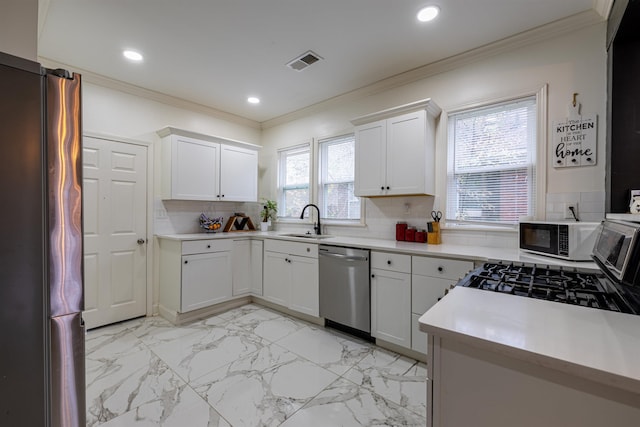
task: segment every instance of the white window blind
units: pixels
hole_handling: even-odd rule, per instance
[[[318,198],[322,218],[340,220],[359,220],[361,211],[360,198],[354,195],[355,139],[354,134],[319,140],[319,187]]]
[[[310,179],[310,144],[305,144],[300,146],[279,150],[278,155],[278,217],[284,217],[299,218],[300,213],[305,205],[309,203],[310,199],[309,185]]]
[[[515,224],[520,217],[533,215],[535,210],[536,156],[536,97],[530,97],[456,113],[449,115],[449,144],[446,218],[450,221],[481,222],[498,224]]]

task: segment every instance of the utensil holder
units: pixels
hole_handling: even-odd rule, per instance
[[[432,227],[433,231],[427,233],[427,243],[430,244],[440,244],[442,243],[441,236],[440,223],[436,221],[432,223]]]

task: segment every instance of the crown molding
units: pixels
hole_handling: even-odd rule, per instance
[[[256,121],[230,113],[180,98],[158,92],[127,83],[67,64],[57,62],[48,58],[39,56],[38,59],[43,65],[49,68],[63,68],[81,74],[83,81],[100,86],[161,103],[171,106],[204,114],[241,125],[250,127],[256,129],[261,129],[261,124]]]
[[[614,0],[593,0],[593,8],[602,18],[607,19],[608,19],[610,13],[614,2]]]
[[[308,116],[339,104],[360,99],[395,88],[399,87],[488,58],[500,54],[561,36],[604,21],[602,15],[594,10],[588,10],[503,39],[408,71],[379,81],[370,85],[348,92],[281,116],[262,122],[262,129],[266,129]],[[609,2],[613,0],[594,0],[598,2]]]

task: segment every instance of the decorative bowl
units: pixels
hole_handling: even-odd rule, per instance
[[[214,233],[221,229],[222,225],[223,217],[208,218],[204,213],[200,215],[199,221],[200,227],[204,229],[208,233]]]

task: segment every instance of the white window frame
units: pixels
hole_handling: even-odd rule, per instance
[[[365,199],[360,197],[360,212],[358,218],[350,219],[335,219],[326,217],[324,194],[323,188],[324,184],[324,177],[326,174],[326,163],[324,163],[324,152],[323,145],[341,141],[352,137],[355,151],[355,134],[351,132],[349,133],[315,139],[318,163],[317,167],[318,173],[314,175],[317,177],[315,197],[321,213],[321,218],[324,223],[331,224],[358,225],[364,222],[364,209]],[[354,166],[354,181],[349,181],[355,183],[355,163]]]
[[[283,184],[285,180],[285,171],[283,167],[283,156],[291,155],[301,153],[305,151],[309,153],[309,174],[307,187],[309,198],[307,203],[310,203],[313,198],[312,192],[313,186],[312,175],[313,177],[313,144],[310,142],[282,148],[277,150],[277,171],[278,169],[277,181],[278,221],[287,220],[299,219],[299,215],[287,216],[283,216],[286,208],[284,202],[284,198],[285,190],[290,190],[300,188],[306,188],[302,186],[291,186],[285,187]]]
[[[448,115],[499,104],[534,96],[536,101],[536,154],[533,160],[536,169],[535,180],[535,204],[533,208],[533,219],[541,219],[545,218],[546,204],[547,147],[548,133],[547,105],[548,93],[548,86],[546,84],[536,90],[523,92],[513,96],[482,101],[453,108],[441,116],[441,126],[447,130],[447,167],[445,171],[444,190],[444,211],[446,216],[449,186],[450,172],[453,168],[452,142],[449,133]],[[450,224],[469,226],[479,225],[478,222],[446,218],[446,222]],[[511,225],[507,224],[482,222],[482,226],[494,226],[498,228],[517,228],[517,224]]]

